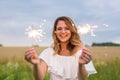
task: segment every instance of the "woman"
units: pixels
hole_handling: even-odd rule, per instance
[[[46,49],[38,56],[34,49],[32,48],[28,49],[25,53],[25,59],[29,62],[33,64],[34,68],[34,74],[35,80],[44,80],[45,75],[48,70],[50,74],[50,80],[86,80],[88,75],[91,74],[96,73],[96,71],[93,66],[91,61],[92,57],[91,58],[91,53],[87,48],[83,47],[82,42],[80,39],[79,34],[78,35],[76,27],[75,25],[71,18],[64,16],[60,17],[58,17],[55,21],[52,36],[54,41],[53,46],[50,47]],[[91,69],[92,73],[89,73]],[[93,68],[90,68],[91,67]]]

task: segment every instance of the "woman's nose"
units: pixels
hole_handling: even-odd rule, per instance
[[[62,33],[66,33],[64,32],[67,30],[63,29],[61,31]]]

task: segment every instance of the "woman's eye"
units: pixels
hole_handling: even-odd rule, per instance
[[[70,28],[68,27],[64,28],[59,28],[55,29],[58,31],[66,30],[70,30]]]
[[[57,28],[57,30],[62,30],[62,28]]]
[[[71,28],[68,27],[66,28],[65,29],[65,30],[69,30]]]

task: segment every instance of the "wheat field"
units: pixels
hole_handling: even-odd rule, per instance
[[[120,58],[120,47],[110,47],[106,46],[108,47],[88,47],[88,49],[90,49],[92,53],[93,59],[94,59],[109,60],[117,58]],[[23,60],[24,58],[24,52],[29,48],[31,47],[0,47],[0,61],[16,59],[19,60]],[[42,50],[43,50],[48,47],[34,47],[37,53],[40,54]]]
[[[32,65],[28,63],[24,60],[24,52],[29,48],[31,47],[0,47],[0,80],[34,80],[32,73]],[[112,47],[106,46],[104,47],[87,47],[92,51],[93,61],[93,62],[98,73],[94,75],[89,76],[88,80],[120,80],[120,75],[119,77],[120,73],[120,47]],[[34,47],[37,53],[39,54],[46,48],[48,47]],[[49,80],[49,74],[47,74],[45,78],[45,80]]]

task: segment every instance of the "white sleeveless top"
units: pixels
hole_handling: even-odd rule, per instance
[[[54,52],[52,48],[48,48],[46,49],[39,55],[39,59],[40,59],[44,60],[47,64],[48,66],[48,70],[50,74],[50,80],[78,80],[78,67],[79,63],[78,62],[80,54],[81,56],[82,50],[80,50],[73,56],[63,56],[56,54],[57,55],[53,55]],[[90,63],[86,64],[85,65],[86,70],[88,71],[88,75],[96,73],[96,71],[93,65],[92,60]]]

